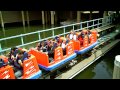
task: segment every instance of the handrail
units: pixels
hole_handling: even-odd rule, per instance
[[[21,44],[16,47],[20,47],[25,46],[27,45],[38,42],[44,40],[55,37],[56,35],[54,33],[55,30],[58,29],[63,29],[63,33],[58,35],[64,35],[64,36],[70,32],[66,32],[66,28],[69,27],[71,27],[72,25],[74,31],[74,28],[74,27],[78,25],[79,25],[79,28],[76,30],[75,31],[82,30],[84,28],[88,28],[93,27],[94,29],[95,26],[99,27],[100,25],[104,26],[113,23],[111,22],[112,20],[111,21],[112,17],[108,16],[104,18],[100,18],[91,20],[78,23],[70,24],[71,25],[66,25],[58,27],[56,27],[44,30],[39,30],[35,32],[32,32],[18,35],[9,37],[3,38],[0,39],[0,42],[6,40],[16,38],[21,38]],[[39,39],[38,40],[27,43],[26,42],[25,44],[23,39],[25,38],[22,38],[29,35],[33,35],[31,34],[38,34]],[[47,32],[48,31],[52,31],[52,36],[42,39],[41,38],[40,33],[43,32]],[[3,48],[0,52],[0,53],[10,50],[10,48],[5,49]],[[87,23],[85,24],[87,24],[86,27],[83,27],[83,24]],[[89,25],[90,22],[92,22],[92,25]],[[97,21],[97,23],[94,22]],[[101,23],[100,22],[101,20]]]
[[[98,18],[100,19],[95,19],[87,21],[86,21],[79,23],[72,24],[58,27],[48,29],[44,30],[36,31],[37,32],[32,32],[24,34],[22,34],[14,36],[4,38],[0,39],[0,41],[10,39],[19,37],[23,36],[32,35],[30,34],[35,34],[46,31],[50,31],[50,30],[63,28],[70,26],[81,24],[88,22],[99,20],[104,18]]]

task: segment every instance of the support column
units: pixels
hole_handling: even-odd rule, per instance
[[[26,11],[27,21],[27,25],[30,26],[29,17],[29,13],[30,12]]]
[[[114,79],[120,79],[120,55],[117,55],[115,58],[114,65],[113,78]]]
[[[45,25],[45,18],[44,11],[42,11],[42,24]]]
[[[54,25],[54,11],[51,11],[51,25]]]
[[[25,20],[24,11],[21,11],[22,17],[23,27],[25,27]]]
[[[4,26],[4,22],[2,14],[2,11],[0,11],[0,15],[1,23],[2,30],[5,32]]]
[[[89,19],[92,20],[92,11],[90,11],[90,15]]]
[[[107,15],[108,17],[108,11],[104,11],[103,16],[104,19]],[[103,25],[105,25],[107,21],[106,20],[106,19],[102,21],[103,23]]]
[[[77,23],[80,23],[81,17],[81,11],[77,11]]]
[[[108,16],[108,11],[104,11],[103,16],[103,18],[107,16]]]

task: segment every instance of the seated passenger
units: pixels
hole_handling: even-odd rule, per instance
[[[79,40],[81,45],[83,45],[83,40],[85,35],[83,31],[81,31],[81,32],[78,36],[78,40]]]
[[[37,48],[37,50],[42,52],[46,52],[47,48],[46,47],[47,43],[44,39],[44,41],[40,41],[42,42],[38,43]]]
[[[55,39],[59,44],[60,36],[57,35],[55,38]]]
[[[0,68],[1,68],[7,65],[7,62],[6,64],[2,58],[0,58]]]
[[[70,34],[69,33],[67,37],[71,39],[69,40],[73,39],[73,29],[72,31],[71,29]]]
[[[75,31],[73,35],[73,40],[77,40],[77,36]]]
[[[66,44],[68,44],[70,42],[70,38],[66,37]]]
[[[90,42],[91,31],[89,29],[87,33],[88,39],[89,44]]]
[[[48,56],[54,58],[54,50],[58,47],[57,42],[52,42],[50,45],[50,47],[48,51]]]
[[[17,68],[22,70],[23,68],[22,69],[23,65],[23,61],[28,59],[28,53],[25,51],[19,51],[19,53],[18,53],[16,58],[14,60],[14,66]]]
[[[13,64],[13,58],[15,58],[18,52],[18,48],[14,47],[13,48],[12,47],[8,57],[8,60],[10,64]]]
[[[66,55],[66,40],[64,39],[61,45],[61,46],[63,50],[63,55]]]

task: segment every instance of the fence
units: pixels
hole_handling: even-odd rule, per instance
[[[40,41],[48,39],[53,38],[56,36],[55,33],[55,31],[59,29],[63,30],[63,33],[61,34],[57,34],[60,35],[64,35],[65,38],[65,35],[69,33],[70,32],[67,32],[66,28],[71,27],[72,27],[73,30],[78,31],[83,29],[84,28],[88,28],[86,29],[97,27],[97,28],[101,26],[105,26],[111,24],[112,22],[112,17],[108,16],[104,18],[102,18],[96,19],[82,22],[68,25],[57,27],[44,30],[37,30],[39,31],[29,33],[23,34],[18,35],[4,38],[0,39],[0,42],[7,40],[13,39],[16,38],[20,38],[21,42],[21,44],[16,46],[19,47],[20,47],[29,45]],[[23,37],[30,35],[34,35],[32,34],[37,34],[38,35],[38,39],[34,41],[27,43],[24,42],[24,38]],[[46,38],[43,38],[42,40],[41,35],[41,33],[46,32],[47,32],[50,31],[52,32],[52,35]],[[11,49],[9,48],[5,48],[4,50],[4,47],[1,51],[0,49],[0,53],[6,52],[7,51]],[[77,26],[77,29],[74,28]],[[1,47],[2,48],[2,44]]]

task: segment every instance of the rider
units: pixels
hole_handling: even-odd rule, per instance
[[[13,47],[13,49],[12,47],[8,57],[8,60],[10,64],[13,64],[13,60],[16,56],[18,52],[18,48],[17,47]]]
[[[19,69],[24,69],[22,68],[23,66],[23,61],[28,59],[28,57],[29,57],[27,52],[25,51],[19,51],[16,58],[14,60],[14,66]]]

